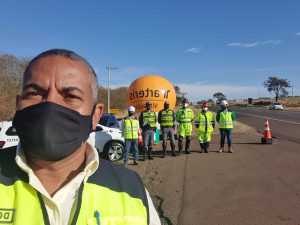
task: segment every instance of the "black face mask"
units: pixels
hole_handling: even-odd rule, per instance
[[[13,120],[13,124],[20,139],[20,142],[23,150],[41,159],[49,161],[56,161],[64,158],[72,154],[79,148],[82,143],[86,141],[92,129],[92,116],[86,116],[82,115],[78,112],[54,103],[47,102],[42,103],[30,106],[16,112]]]
[[[134,112],[128,112],[129,117],[130,116],[133,116],[134,114]]]

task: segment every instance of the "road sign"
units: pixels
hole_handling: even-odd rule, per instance
[[[109,108],[109,113],[116,114],[118,114],[120,111],[120,109],[116,108],[111,108],[110,110]]]

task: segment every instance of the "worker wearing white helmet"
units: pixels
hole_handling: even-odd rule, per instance
[[[216,120],[219,124],[219,128],[221,136],[220,141],[220,149],[219,151],[220,153],[224,151],[225,138],[227,137],[228,151],[229,153],[233,153],[232,146],[232,135],[233,123],[235,120],[235,114],[233,111],[229,110],[228,109],[228,104],[227,100],[223,100],[220,102],[221,110],[217,113],[216,118]]]
[[[129,106],[128,111],[128,116],[123,119],[123,132],[125,140],[125,147],[126,147],[124,155],[124,165],[128,164],[128,161],[130,153],[130,150],[133,146],[134,152],[134,165],[138,165],[139,152],[138,145],[138,138],[139,124],[137,118],[134,117],[135,110],[135,106]]]

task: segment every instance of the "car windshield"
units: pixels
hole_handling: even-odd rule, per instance
[[[106,125],[107,124],[108,116],[102,116],[100,119],[99,123],[102,125]]]
[[[110,114],[107,114],[103,115],[100,119],[99,124],[109,127],[114,128],[119,128],[118,120],[117,119],[114,115]]]
[[[274,105],[281,105],[281,103],[274,103]]]

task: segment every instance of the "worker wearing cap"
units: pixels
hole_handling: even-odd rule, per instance
[[[205,153],[208,153],[209,144],[211,140],[211,134],[213,131],[215,125],[214,116],[212,113],[213,112],[208,111],[208,106],[209,106],[208,102],[205,101],[202,105],[202,108],[201,112],[198,113],[195,120],[195,125],[197,129],[198,127],[198,137],[201,149],[200,152],[201,154],[204,150]]]
[[[158,122],[160,125],[162,132],[162,137],[163,141],[162,145],[163,151],[163,155],[164,159],[166,157],[167,137],[169,137],[172,151],[172,156],[176,156],[175,149],[175,140],[174,136],[175,124],[176,117],[175,112],[171,109],[169,107],[169,103],[167,100],[164,104],[164,109],[160,110],[158,114]]]
[[[182,107],[178,109],[178,110],[176,113],[176,119],[179,124],[178,133],[178,141],[179,155],[181,155],[183,147],[183,140],[185,136],[186,138],[185,148],[185,152],[186,154],[190,154],[189,150],[192,132],[192,122],[194,117],[194,113],[193,112],[188,106],[189,106],[189,102],[188,99],[184,99],[182,102]]]
[[[123,132],[125,140],[125,147],[126,147],[124,155],[124,164],[125,166],[128,162],[129,157],[131,148],[135,149],[134,150],[134,165],[138,165],[139,152],[138,145],[138,138],[139,124],[137,118],[134,117],[135,110],[135,106],[130,106],[128,109],[128,116],[123,119]]]
[[[232,135],[233,123],[235,120],[235,114],[233,111],[229,110],[228,109],[228,103],[225,99],[220,102],[221,110],[217,113],[216,118],[216,119],[219,124],[219,128],[221,136],[220,143],[220,149],[219,151],[220,153],[224,151],[225,138],[227,137],[228,151],[229,153],[233,153],[232,146]]]
[[[147,101],[146,104],[146,110],[141,112],[139,119],[139,124],[142,129],[143,147],[143,159],[146,160],[146,154],[148,155],[148,159],[153,160],[152,154],[153,146],[154,136],[156,129],[156,124],[157,120],[155,112],[151,110],[152,106],[152,102]]]

